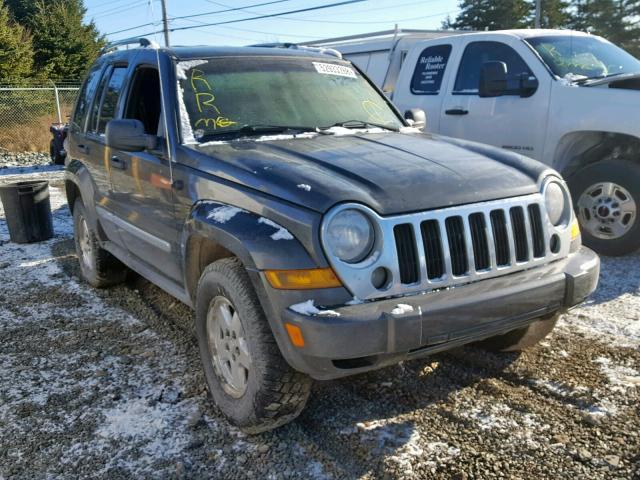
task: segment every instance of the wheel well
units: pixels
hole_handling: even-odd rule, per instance
[[[188,240],[186,252],[186,283],[188,291],[192,299],[195,299],[198,282],[202,273],[207,266],[216,261],[225,258],[235,257],[236,255],[214,241],[199,235],[192,235]]]
[[[80,191],[77,185],[71,180],[67,180],[65,183],[65,189],[68,202],[68,206],[72,214],[73,212],[74,205],[77,198],[81,197]]]
[[[564,136],[559,143],[557,148],[553,166],[567,179],[582,167],[599,161],[606,157],[623,158],[632,161],[640,162],[640,138],[624,134],[594,131],[572,132]]]

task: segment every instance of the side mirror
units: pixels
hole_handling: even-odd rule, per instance
[[[507,89],[507,66],[505,62],[493,61],[483,63],[480,71],[479,92],[479,97],[497,97],[503,95]]]
[[[539,83],[536,77],[531,74],[527,73],[522,73],[520,77],[520,96],[524,98],[532,96],[536,91],[538,89]]]
[[[427,122],[426,114],[423,109],[416,108],[405,110],[404,117],[412,127],[419,128],[417,129],[423,130],[426,128]]]
[[[144,126],[141,121],[134,119],[117,119],[112,120],[107,123],[105,135],[106,139],[106,145],[111,148],[118,150],[129,151],[141,151],[147,149],[154,149],[157,145],[157,137],[153,135],[149,135],[145,133]]]

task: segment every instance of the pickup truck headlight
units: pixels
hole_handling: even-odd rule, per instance
[[[334,256],[343,261],[349,263],[357,263],[365,259],[371,252],[374,242],[375,236],[374,229],[370,220],[365,214],[355,209],[346,209],[336,214],[330,221],[326,229],[324,239],[326,246]]]
[[[568,224],[571,216],[571,209],[569,195],[567,189],[559,181],[551,180],[544,186],[544,196],[545,206],[549,220],[554,226],[559,226],[563,224]]]

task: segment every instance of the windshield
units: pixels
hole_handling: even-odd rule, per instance
[[[555,36],[532,37],[526,40],[537,52],[555,75],[571,81],[600,78],[628,73],[640,73],[640,61],[622,49],[599,37],[593,36],[579,36],[561,35]]]
[[[347,62],[322,58],[315,59],[267,56],[250,57],[243,56],[184,61],[177,64],[183,137],[185,143],[201,142],[227,136],[256,134],[287,129],[296,130],[314,130],[339,125],[349,128],[365,128],[377,126],[398,130],[403,124],[396,114],[374,88]]]

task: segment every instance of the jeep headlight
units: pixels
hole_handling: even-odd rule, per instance
[[[326,229],[324,239],[325,245],[334,256],[343,261],[349,263],[357,263],[365,259],[370,253],[374,244],[375,235],[373,226],[367,215],[355,209],[346,209],[336,214],[330,221]]]
[[[568,224],[570,217],[570,203],[568,191],[566,189],[562,184],[555,180],[551,180],[546,185],[544,191],[544,198],[545,206],[549,220],[554,226],[559,226],[563,224]]]

